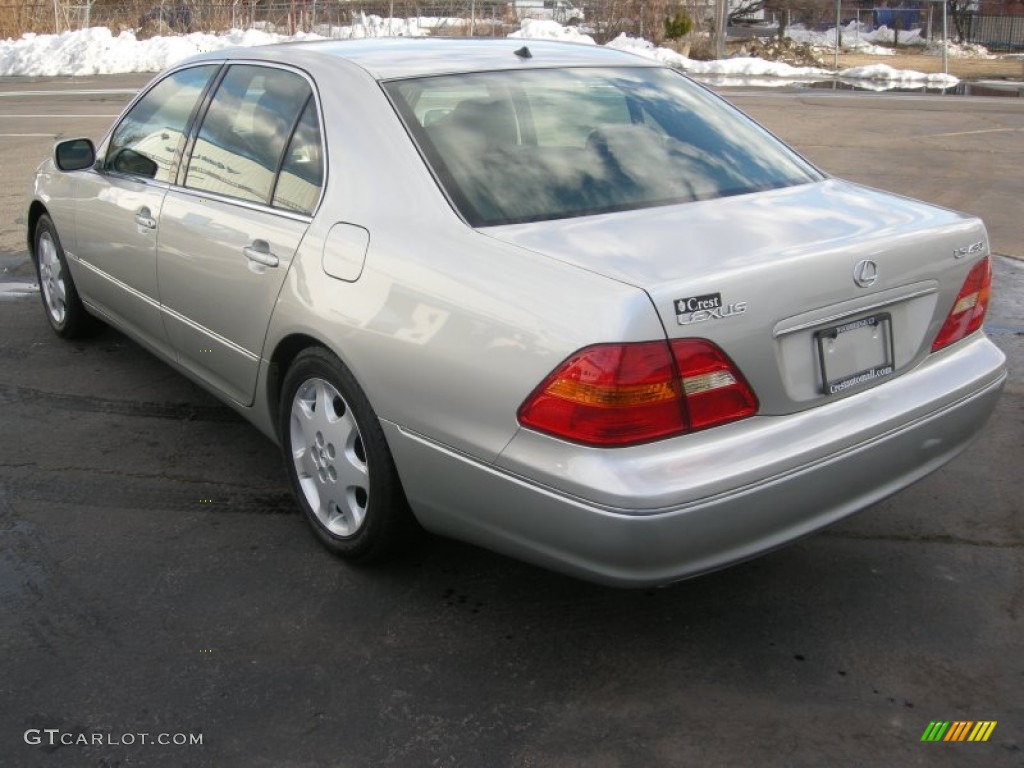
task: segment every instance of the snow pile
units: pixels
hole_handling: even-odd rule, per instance
[[[526,18],[522,20],[520,31],[509,34],[509,38],[522,39],[551,40],[591,44],[596,44],[591,36],[579,32],[577,28],[572,26],[563,26],[557,22],[550,20],[546,20]]]
[[[608,43],[608,47],[633,53],[653,59],[682,70],[690,74],[747,77],[815,78],[833,74],[828,70],[812,67],[796,67],[780,62],[772,62],[757,58],[736,58],[711,61],[700,61],[691,59],[667,48],[657,47],[648,41],[638,38],[633,38],[623,33],[617,38]]]
[[[689,72],[688,66],[699,63],[668,48],[662,47],[657,47],[652,43],[644,39],[631,37],[625,33],[621,33],[618,37],[607,43],[606,47],[639,55],[647,58],[654,59],[668,65]]]
[[[68,76],[160,71],[196,53],[234,47],[263,45],[291,40],[338,39],[397,36],[418,36],[467,22],[459,19],[435,18],[386,19],[364,15],[352,26],[317,27],[318,34],[283,35],[264,30],[236,30],[220,35],[202,33],[138,40],[130,31],[114,36],[107,28],[93,28],[52,35],[27,34],[17,40],[0,41],[0,76]],[[795,67],[784,63],[749,57],[705,62],[690,59],[668,48],[657,47],[648,41],[622,34],[607,46],[654,59],[689,73],[710,78],[775,78],[785,82],[815,80],[833,77],[832,71],[815,67]],[[946,75],[928,75],[906,70],[897,70],[881,64],[844,70],[838,74],[843,79],[948,87],[958,82],[957,78]],[[519,39],[544,39],[594,44],[594,39],[571,26],[566,27],[550,20],[524,19],[521,30],[508,36]],[[842,44],[855,40],[851,32],[859,30],[853,22],[846,29]],[[885,33],[880,27],[873,38],[860,31],[862,40],[882,39]],[[831,32],[834,45],[834,30],[807,38],[824,40]]]
[[[866,25],[852,20],[848,25],[842,28],[840,38],[842,50],[873,55],[893,55],[894,50],[882,47],[878,44],[894,45],[896,33],[885,26],[881,26],[873,30]],[[786,30],[786,36],[798,43],[806,43],[818,48],[834,50],[836,45],[836,28],[825,31],[818,31],[809,29],[797,23]],[[898,31],[900,46],[923,46],[926,41],[920,37],[921,29]]]
[[[872,31],[860,32],[859,37],[866,39],[871,43],[876,44],[880,43],[894,46],[898,40],[899,45],[910,47],[926,45],[926,40],[921,37],[922,30],[920,28],[908,30],[894,30],[883,25]]]
[[[756,88],[760,89],[769,88],[805,87],[812,83],[830,81],[832,77],[822,78],[814,78],[806,77],[794,78],[772,77],[749,77],[726,75],[702,75],[697,78],[703,84],[711,87],[722,88]]]
[[[942,42],[937,39],[929,41],[922,37],[922,29],[901,30],[897,31],[883,25],[873,29],[862,23],[852,21],[841,29],[841,50],[877,56],[894,55],[897,51],[888,46],[894,46],[898,37],[900,47],[924,47],[927,55],[942,55]],[[810,30],[797,23],[787,30],[786,36],[799,43],[806,43],[818,48],[834,51],[836,43],[836,28],[823,31]],[[946,44],[948,58],[996,58],[982,45],[966,43],[962,44],[949,40]]]
[[[911,70],[899,70],[884,64],[874,64],[867,66],[851,68],[839,72],[839,76],[843,79],[849,79],[877,81],[886,81],[893,84],[929,85],[939,87],[953,87],[960,81],[956,76],[940,73],[926,74]]]
[[[253,29],[244,31],[236,29],[224,34],[195,33],[138,40],[132,32],[126,30],[115,37],[106,27],[95,27],[52,35],[24,34],[21,39],[0,41],[0,76],[72,76],[142,72],[158,72],[196,53],[230,48],[263,45],[293,40],[321,40],[328,35],[297,33],[291,36]],[[350,26],[323,27],[330,37],[338,39],[426,35],[432,29],[452,20],[446,19],[384,19],[378,16],[363,15],[359,22]]]
[[[360,13],[358,22],[348,26],[317,25],[316,34],[322,37],[336,39],[356,39],[390,37],[415,37],[428,35],[433,29],[452,23],[453,19],[445,19],[425,17],[401,18],[383,18],[379,16]]]
[[[795,67],[779,62],[772,62],[754,58],[736,58],[705,62],[692,60],[667,48],[659,48],[647,41],[623,34],[606,45],[616,49],[626,51],[657,60],[693,75],[712,76],[711,82],[724,84],[723,77],[736,78],[770,77],[786,79],[790,81],[819,80],[834,74],[829,70],[812,67]],[[952,87],[960,81],[955,76],[943,74],[926,74],[910,70],[898,70],[883,64],[845,69],[837,74],[844,80],[888,81],[892,86],[912,84],[940,87]]]
[[[887,48],[868,43],[855,43],[852,45],[848,45],[844,42],[842,49],[844,51],[873,56],[895,56],[897,51],[893,48]],[[834,47],[830,49],[834,51]]]
[[[197,33],[188,36],[156,37],[139,42],[131,32],[123,32],[116,37],[106,28],[91,28],[55,35],[26,34],[20,40],[0,42],[0,76],[17,75],[43,76],[108,74],[134,72],[158,71],[175,62],[201,51],[242,44],[254,45],[275,42],[276,36],[256,31],[219,36]]]
[[[407,21],[411,22],[415,22],[419,30],[424,34],[435,34],[442,35],[446,29],[458,27],[469,27],[471,23],[470,19],[459,17],[421,17],[412,18]],[[476,24],[480,25],[486,22],[478,18]]]
[[[827,76],[831,74],[830,70],[814,67],[797,67],[781,62],[768,61],[760,58],[740,57],[728,59],[711,61],[690,61],[684,70],[689,73],[703,75],[725,75],[751,77],[766,77],[799,78]]]
[[[951,40],[947,40],[945,45],[948,58],[971,59],[995,59],[999,57],[991,54],[985,46],[979,44],[961,43]],[[943,47],[942,41],[934,40],[928,43],[925,53],[929,55],[941,56]]]

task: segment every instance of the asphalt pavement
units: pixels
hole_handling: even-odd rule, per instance
[[[821,166],[846,178],[981,214],[989,224],[995,251],[995,297],[986,328],[1010,357],[1011,379],[994,418],[971,449],[935,475],[834,527],[752,562],[660,590],[622,591],[589,585],[454,542],[429,537],[403,562],[373,569],[348,567],[320,548],[291,502],[277,449],[233,413],[114,330],[87,341],[61,342],[47,328],[24,249],[24,202],[31,170],[56,137],[99,136],[144,77],[0,81],[0,766],[186,766],[306,768],[325,766],[506,766],[624,768],[659,766],[1024,766],[1024,528],[1020,476],[1024,447],[1024,272],[1020,203],[1024,196],[1024,100],[747,92],[726,94]],[[932,721],[996,721],[985,743],[921,742]]]

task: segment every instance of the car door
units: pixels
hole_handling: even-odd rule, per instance
[[[194,118],[203,94],[220,65],[208,64],[174,71],[156,83],[131,106],[112,131],[95,169],[79,178],[76,211],[76,239],[74,256],[84,268],[75,273],[83,294],[104,313],[148,343],[169,353],[159,302],[156,256],[157,229],[164,197],[177,171],[190,123]]]
[[[241,404],[253,402],[259,360],[273,307],[294,254],[304,234],[320,196],[323,177],[323,156],[319,114],[311,85],[304,76],[284,68],[246,63],[231,65],[222,78],[190,144],[188,163],[179,174],[180,183],[168,192],[161,211],[158,255],[160,292],[168,335],[180,363],[205,382]]]

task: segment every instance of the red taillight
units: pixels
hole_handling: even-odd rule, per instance
[[[757,409],[757,400],[733,364],[712,342],[689,339],[668,343],[664,341],[592,346],[578,351],[553,372],[521,406],[518,419],[524,426],[577,442],[601,446],[623,446],[650,441],[722,424],[752,415]]]
[[[991,292],[991,270],[990,259],[986,257],[975,265],[969,273],[948,316],[931,347],[933,352],[941,349],[967,336],[980,328],[984,320]]]
[[[671,342],[677,368],[682,379],[686,409],[688,413],[690,430],[704,429],[756,414],[758,404],[753,392],[727,356],[716,346],[707,341],[684,339]]]

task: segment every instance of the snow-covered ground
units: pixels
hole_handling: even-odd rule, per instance
[[[375,16],[363,16],[359,23],[349,26],[317,29],[321,34],[298,34],[291,36],[256,30],[236,30],[223,34],[196,33],[139,40],[129,31],[115,36],[106,28],[94,28],[52,35],[25,34],[21,39],[0,41],[0,75],[69,76],[159,71],[197,52],[240,46],[263,45],[290,40],[321,39],[327,36],[340,39],[395,36],[421,36],[439,28],[457,26],[461,20],[427,18],[385,19]],[[783,82],[830,79],[837,74],[829,70],[810,67],[797,67],[756,58],[736,58],[713,61],[694,61],[672,50],[656,46],[645,40],[622,35],[607,46],[658,60],[702,78],[774,79]],[[840,79],[872,82],[877,89],[881,84],[950,87],[959,82],[954,76],[899,70],[878,64],[839,71]],[[594,45],[594,39],[575,28],[547,20],[526,19],[511,37],[525,39],[551,39]],[[886,31],[883,27],[870,33],[851,24],[842,34],[843,46],[873,52],[877,42],[885,40]],[[834,46],[836,32],[812,33],[795,26],[790,33],[795,39],[823,47]],[[912,33],[902,32],[901,42],[913,39]]]
[[[126,30],[115,37],[105,26],[51,35],[27,34],[16,40],[0,41],[0,76],[18,75],[39,76],[113,74],[137,72],[157,72],[196,53],[240,46],[247,47],[296,40],[313,40],[327,38],[348,39],[402,36],[407,37],[424,36],[439,28],[458,25],[462,20],[437,18],[384,19],[378,16],[363,15],[358,23],[348,26],[321,27],[318,34],[300,32],[290,36],[261,30],[234,30],[223,34],[195,33],[138,40],[132,32]]]

